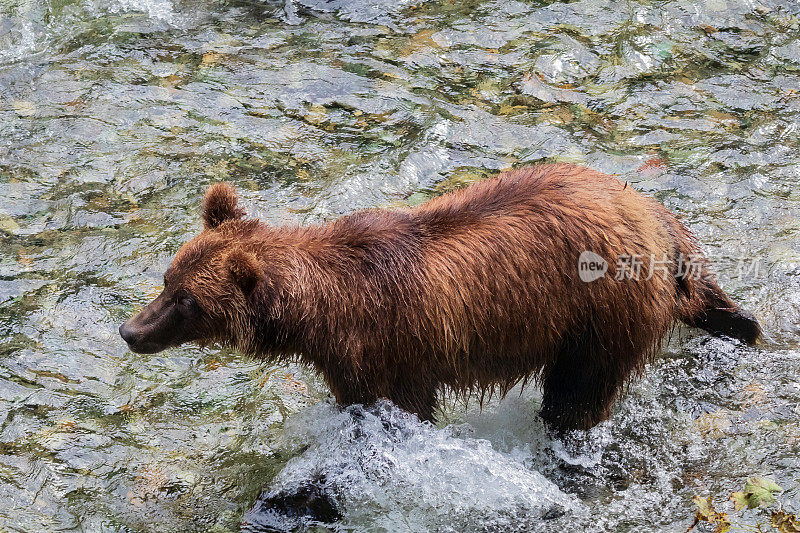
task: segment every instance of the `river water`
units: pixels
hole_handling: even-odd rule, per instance
[[[787,490],[778,497],[788,509],[798,510],[800,469],[800,218],[800,3],[775,0],[632,1],[402,0],[0,0],[0,531],[236,531],[263,488],[289,487],[325,472],[325,483],[344,516],[330,529],[343,531],[684,531],[692,523],[694,494],[724,500],[750,476],[771,477]],[[557,441],[547,435],[537,415],[541,394],[533,387],[480,409],[448,399],[434,428],[385,405],[341,411],[331,404],[324,384],[307,368],[258,364],[229,351],[185,347],[150,356],[131,354],[116,333],[118,324],[158,293],[162,273],[180,244],[199,231],[198,202],[209,183],[227,179],[239,188],[249,212],[275,224],[324,221],[357,208],[414,204],[502,169],[544,161],[576,162],[616,175],[666,204],[692,228],[718,267],[723,288],[759,317],[767,334],[754,349],[683,329],[628,392],[608,423]]]

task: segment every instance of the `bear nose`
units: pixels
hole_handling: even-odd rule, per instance
[[[130,344],[135,344],[136,338],[135,332],[126,324],[128,323],[123,323],[119,328],[119,333],[121,337],[125,340],[127,344],[132,345]]]

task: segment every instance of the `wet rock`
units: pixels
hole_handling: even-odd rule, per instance
[[[268,533],[305,530],[312,526],[339,521],[341,515],[326,485],[324,477],[319,477],[292,489],[282,489],[262,492],[251,510],[243,516],[241,530],[250,533]]]

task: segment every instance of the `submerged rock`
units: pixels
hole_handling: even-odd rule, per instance
[[[307,529],[311,526],[338,521],[341,515],[327,492],[324,478],[318,478],[293,489],[281,489],[274,491],[265,491],[260,494],[251,510],[243,516],[241,530],[250,533],[267,533],[302,530]]]

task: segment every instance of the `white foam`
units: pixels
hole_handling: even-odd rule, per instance
[[[526,467],[518,457],[495,450],[488,440],[456,436],[451,427],[440,429],[425,423],[386,402],[370,407],[354,406],[342,410],[324,401],[287,422],[281,445],[289,450],[306,449],[290,461],[273,482],[274,491],[290,490],[316,479],[323,479],[326,492],[344,512],[345,522],[357,524],[372,523],[377,529],[454,531],[537,530],[536,525],[556,511],[574,511],[582,505],[573,497],[562,492],[541,474]]]

